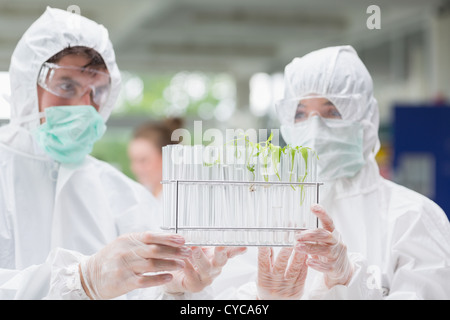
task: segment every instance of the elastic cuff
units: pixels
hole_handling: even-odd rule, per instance
[[[82,286],[80,277],[79,268],[79,264],[75,264],[77,265],[73,265],[68,268],[71,275],[72,276],[68,277],[66,285],[69,290],[73,291],[73,295],[74,294],[81,300],[90,300],[89,296],[86,293]]]
[[[51,264],[51,272],[50,289],[46,299],[81,300],[88,300],[89,298],[82,287],[79,270],[79,263],[87,258],[87,257],[79,253],[73,251],[61,249],[58,248],[53,251],[49,257]]]

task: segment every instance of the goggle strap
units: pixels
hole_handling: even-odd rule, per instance
[[[37,120],[41,120],[39,119],[45,118],[45,112],[40,112],[36,115],[37,114],[33,114],[25,116],[18,118],[11,119],[10,123],[16,125],[18,125],[31,122]]]

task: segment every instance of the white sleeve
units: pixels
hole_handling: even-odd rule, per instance
[[[378,269],[373,270],[369,267],[366,259],[361,254],[353,253],[349,253],[349,258],[353,265],[354,269],[353,275],[351,281],[347,286],[341,285],[337,285],[329,289],[325,283],[323,273],[317,272],[315,277],[309,290],[305,290],[305,294],[302,299],[315,300],[377,300],[382,299],[381,274]]]
[[[393,226],[391,248],[388,264],[388,270],[386,277],[389,293],[385,299],[407,299],[446,300],[450,299],[450,226],[448,220],[443,211],[435,206],[428,206],[421,212],[409,212],[398,218]]]
[[[32,300],[43,299],[88,299],[84,291],[81,286],[78,270],[78,263],[87,257],[72,251],[60,249],[56,249],[50,253],[45,263],[38,265],[34,265],[22,270],[14,270],[0,269],[0,299]]]
[[[79,264],[90,257],[77,252],[63,249],[56,249],[51,252],[47,261],[50,264],[51,272],[49,292],[45,299],[60,300],[89,300],[89,298],[82,287],[80,277],[79,268]]]
[[[18,270],[0,269],[0,300],[11,300],[15,299],[20,300],[42,299],[48,290],[48,285],[45,280],[50,279],[50,271],[47,265],[43,264],[44,265],[34,265],[22,270]]]

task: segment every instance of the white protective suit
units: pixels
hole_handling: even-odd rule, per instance
[[[334,222],[336,229],[341,235],[351,257],[361,256],[353,260],[357,271],[348,286],[336,286],[327,292],[323,283],[321,289],[316,288],[316,293],[321,290],[319,297],[345,299],[362,299],[376,297],[372,289],[383,288],[385,299],[450,299],[450,224],[443,210],[429,199],[413,191],[382,178],[375,160],[380,144],[378,136],[379,116],[378,104],[373,95],[373,86],[371,76],[353,48],[349,46],[327,48],[313,52],[301,58],[294,59],[285,69],[285,98],[293,98],[316,94],[335,98],[331,100],[341,114],[343,120],[358,121],[363,125],[364,131],[363,145],[365,165],[355,176],[325,183],[321,197],[321,203]],[[293,136],[294,129],[284,127],[282,132],[287,144],[296,140]],[[312,298],[315,294],[310,292]]]
[[[84,256],[93,254],[124,233],[159,229],[159,204],[147,190],[107,164],[88,156],[80,167],[74,168],[56,163],[43,152],[35,142],[29,131],[39,126],[37,91],[38,72],[45,61],[68,46],[84,46],[92,48],[101,54],[111,75],[112,87],[108,101],[100,111],[102,117],[107,121],[120,90],[120,74],[116,64],[113,48],[105,28],[86,18],[74,15],[62,10],[47,8],[44,14],[28,29],[19,42],[13,54],[10,67],[11,91],[11,123],[0,130],[0,299],[25,299],[58,298],[73,299],[86,298],[79,282],[78,263]]]
[[[337,285],[328,290],[322,273],[309,268],[302,300],[315,299],[450,299],[450,224],[445,214],[439,206],[422,195],[384,179],[380,175],[375,156],[380,146],[378,135],[379,117],[378,103],[373,96],[373,86],[371,76],[351,46],[342,46],[323,49],[293,60],[285,69],[285,99],[317,94],[330,97],[344,120],[359,121],[363,127],[363,145],[365,165],[353,178],[342,178],[336,181],[326,181],[320,192],[320,202],[332,219],[348,250],[349,258],[355,268],[352,278],[347,286]],[[213,297],[223,299],[255,299],[257,295],[256,282],[258,257],[256,248],[248,248],[248,252],[229,261],[212,285]],[[284,126],[282,132],[287,144],[295,140],[292,134],[296,131]]]

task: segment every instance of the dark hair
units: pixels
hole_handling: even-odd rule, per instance
[[[69,46],[47,60],[47,62],[52,63],[56,63],[60,61],[64,57],[68,55],[75,55],[82,56],[86,57],[90,62],[86,65],[82,67],[86,68],[107,69],[106,63],[100,54],[94,49],[82,46]]]
[[[139,126],[134,132],[133,139],[145,139],[156,145],[158,149],[162,152],[162,147],[173,144],[178,144],[178,141],[172,141],[171,138],[173,131],[183,126],[183,120],[179,118],[169,118],[161,122],[147,122]]]

